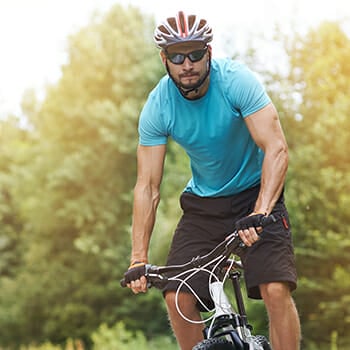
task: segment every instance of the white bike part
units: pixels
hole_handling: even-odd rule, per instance
[[[210,293],[215,305],[215,317],[219,317],[223,315],[231,315],[233,312],[231,305],[224,291],[223,284],[223,282],[217,281],[213,282],[209,285]]]

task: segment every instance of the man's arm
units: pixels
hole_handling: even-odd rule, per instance
[[[261,188],[254,210],[257,213],[270,214],[283,189],[288,166],[288,147],[279,119],[278,114],[273,104],[271,103],[257,112],[245,118],[246,123],[251,135],[256,143],[264,152],[264,157],[262,169]]]
[[[158,146],[138,146],[137,155],[137,179],[134,191],[134,197],[132,231],[132,247],[130,268],[139,265],[138,263],[148,263],[148,253],[151,236],[155,221],[157,208],[160,200],[160,186],[163,174],[164,163],[166,151],[166,145]],[[131,281],[128,285],[132,290],[136,294],[140,292],[146,292],[147,288],[147,283],[146,279],[143,275],[141,278]]]
[[[280,195],[283,188],[288,166],[288,147],[280,123],[277,111],[271,102],[269,105],[245,118],[245,121],[251,135],[256,143],[264,152],[264,158],[262,168],[261,187],[252,215],[257,214],[269,215]],[[260,229],[256,230],[255,226],[248,229],[239,229],[239,234],[245,245],[250,246],[259,239],[258,233]],[[246,221],[245,225],[254,218],[247,217],[246,219],[240,219]]]
[[[155,221],[156,212],[160,199],[160,186],[163,174],[164,161],[166,150],[166,145],[158,146],[138,146],[137,155],[137,181],[134,190],[133,220],[132,227],[132,243],[131,264],[136,261],[141,262],[148,262],[148,251],[150,239]]]

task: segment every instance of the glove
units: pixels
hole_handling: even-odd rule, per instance
[[[146,274],[146,264],[142,262],[134,262],[129,268],[127,272],[124,273],[124,279],[126,284],[128,284],[132,281],[134,281],[139,279]]]
[[[260,214],[253,214],[255,215],[250,215],[242,218],[237,221],[235,225],[236,231],[248,229],[251,227],[257,228],[258,227],[262,227],[265,216],[266,215]]]

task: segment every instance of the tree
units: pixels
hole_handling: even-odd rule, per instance
[[[27,119],[25,134],[30,135],[24,167],[16,173],[16,199],[20,198],[19,213],[23,219],[22,242],[25,248],[21,270],[12,278],[0,281],[2,289],[0,308],[6,311],[7,318],[0,318],[0,339],[6,345],[18,346],[22,343],[52,341],[58,343],[70,338],[82,338],[88,343],[90,334],[103,322],[113,324],[125,316],[121,311],[136,306],[127,297],[127,291],[119,289],[119,280],[128,265],[130,220],[131,216],[131,197],[136,168],[137,123],[139,112],[148,92],[153,86],[161,73],[161,66],[152,42],[153,20],[143,16],[135,7],[124,8],[118,5],[103,16],[95,16],[87,27],[82,29],[69,39],[68,63],[62,67],[62,76],[57,84],[48,88],[46,97],[42,104],[38,104],[30,93],[25,96],[23,106]],[[151,333],[167,326],[154,324],[153,313],[148,314]],[[142,328],[147,315],[143,315],[132,327]],[[160,296],[154,303],[159,303]]]
[[[350,213],[349,208],[350,194],[349,169],[350,165],[348,153],[349,144],[350,122],[348,117],[350,109],[349,94],[350,60],[350,41],[339,23],[331,23],[325,22],[302,37],[295,33],[291,36],[286,36],[277,31],[277,45],[284,45],[289,61],[288,73],[266,70],[259,63],[259,58],[253,55],[248,61],[261,74],[270,95],[279,112],[282,125],[288,141],[290,158],[286,187],[286,199],[292,223],[292,229],[296,251],[299,283],[295,296],[301,319],[304,347],[308,349],[328,349],[332,346],[342,349],[349,348],[350,341],[348,333],[350,318],[349,251],[350,247],[349,232]],[[253,318],[263,320],[264,316],[255,305],[252,305]]]
[[[349,118],[350,104],[348,97],[350,93],[350,40],[337,23],[323,23],[320,27],[310,31],[305,38],[296,38],[288,48],[291,59],[291,73],[290,80],[294,89],[293,96],[300,98],[299,113],[291,113],[287,119],[287,136],[290,141],[290,153],[291,163],[288,180],[288,192],[289,204],[293,219],[300,284],[296,298],[300,309],[306,347],[316,343],[319,349],[324,344],[330,343],[332,333],[337,332],[340,348],[348,348],[350,344],[349,330],[350,324],[350,277],[349,273],[350,261],[349,255],[350,249],[349,227],[350,217],[350,165],[348,153],[350,134],[350,122]]]
[[[1,133],[0,144],[0,233],[0,277],[11,277],[15,275],[20,264],[22,256],[20,240],[20,234],[23,224],[19,214],[19,204],[16,197],[16,184],[15,175],[18,168],[22,166],[25,161],[25,152],[27,140],[26,133],[18,127],[18,119],[11,117],[0,122],[0,129]]]

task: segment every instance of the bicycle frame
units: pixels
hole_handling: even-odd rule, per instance
[[[271,350],[270,344],[264,336],[255,336],[251,334],[252,328],[248,322],[240,284],[241,273],[239,270],[244,268],[240,262],[230,259],[231,254],[237,255],[246,248],[240,239],[237,231],[236,231],[227,236],[226,240],[217,245],[214,249],[204,256],[198,256],[183,265],[167,266],[158,267],[149,264],[145,265],[145,273],[148,283],[148,287],[154,286],[161,289],[168,281],[173,280],[181,281],[176,294],[177,296],[183,284],[192,289],[186,281],[200,271],[209,273],[209,288],[215,307],[215,312],[211,317],[200,323],[211,321],[204,331],[204,339],[209,341],[212,339],[224,339],[227,348],[227,344],[232,344],[231,349],[238,350]],[[227,278],[231,280],[236,301],[237,312],[233,310],[232,306],[224,290],[224,283]],[[198,350],[205,349],[218,349],[214,343],[208,347],[207,342],[203,348],[200,343],[192,349]],[[275,216],[271,215],[266,218],[264,226],[276,221]],[[176,305],[181,316],[191,322],[198,323],[198,321],[189,320],[183,315],[176,301]],[[227,269],[222,279],[219,279],[218,274],[222,274],[225,268]],[[167,277],[168,273],[179,273],[174,277]],[[126,287],[126,280],[121,280],[121,286]],[[202,302],[196,294],[194,293],[198,301]]]
[[[206,320],[200,322],[208,324],[203,331],[204,339],[208,341],[218,339],[223,339],[233,346],[232,349],[237,350],[271,350],[270,346],[265,337],[251,335],[252,327],[248,322],[247,316],[240,284],[241,270],[243,267],[240,261],[233,260],[226,257],[229,251],[225,248],[225,254],[220,256],[219,263],[216,256],[221,249],[214,248],[216,257],[212,258],[212,252],[204,257],[196,257],[185,265],[157,267],[159,266],[146,265],[146,271],[145,275],[148,280],[148,287],[154,286],[161,289],[169,280],[181,280],[185,285],[187,277],[182,276],[192,270],[192,275],[200,271],[205,271],[216,277],[213,279],[209,279],[209,287],[215,307],[214,314]],[[233,287],[237,311],[234,310],[224,290],[224,282],[216,276],[224,274],[231,282]],[[169,272],[180,272],[174,277],[166,277]],[[213,348],[209,347],[192,348],[197,350]],[[214,264],[212,271],[208,270],[208,266]],[[178,311],[185,320],[186,318],[179,309]],[[120,283],[125,286],[125,280]],[[176,292],[178,293],[181,288]]]
[[[203,332],[205,339],[218,338],[223,338],[227,339],[235,345],[235,349],[239,350],[252,349],[259,349],[263,350],[263,348],[254,343],[254,338],[251,333],[252,327],[248,322],[247,316],[242,293],[240,283],[241,272],[238,269],[231,269],[227,278],[231,280],[235,296],[237,311],[234,311],[224,289],[224,283],[216,281],[210,283],[209,287],[210,289],[212,298],[215,305],[215,313],[211,324],[205,328]],[[230,265],[241,268],[242,266],[235,261],[230,261]]]

